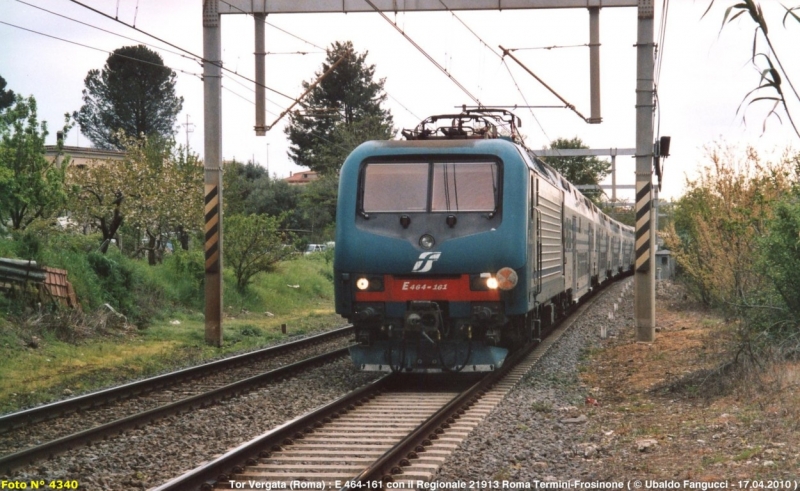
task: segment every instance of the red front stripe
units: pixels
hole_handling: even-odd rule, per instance
[[[356,290],[355,300],[361,302],[404,302],[414,300],[447,301],[500,301],[500,292],[496,290],[480,291],[471,291],[470,286],[470,275],[462,275],[457,278],[411,278],[407,277],[397,278],[386,274],[384,278],[384,292],[368,292]]]

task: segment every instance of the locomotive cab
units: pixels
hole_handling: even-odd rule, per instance
[[[524,234],[517,236],[510,230],[526,227],[526,201],[510,207],[506,194],[527,193],[526,180],[515,177],[525,165],[512,142],[486,138],[493,133],[481,124],[477,133],[464,125],[448,126],[439,139],[430,131],[420,131],[421,137],[407,141],[367,142],[354,151],[342,167],[340,183],[335,262],[337,311],[355,324],[358,346],[351,348],[351,358],[363,370],[419,372],[464,371],[492,371],[500,367],[508,352],[508,337],[502,333],[509,321],[509,303],[516,304],[522,311],[526,310],[525,291],[515,291],[526,265],[526,242]]]
[[[355,229],[366,236],[394,239],[390,248],[373,247],[362,251],[362,259],[372,256],[382,264],[363,268],[370,273],[356,273],[351,287],[353,320],[361,346],[352,350],[353,359],[364,369],[418,371],[461,370],[488,371],[500,366],[508,350],[495,346],[501,343],[500,327],[507,322],[499,293],[516,285],[517,273],[511,268],[499,271],[488,266],[472,271],[480,262],[474,255],[491,256],[480,251],[487,247],[472,241],[476,236],[493,233],[503,223],[501,178],[502,162],[484,155],[451,155],[423,154],[367,158],[360,164],[354,221]]]

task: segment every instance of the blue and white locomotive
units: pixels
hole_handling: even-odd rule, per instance
[[[371,141],[358,146],[345,161],[340,176],[334,273],[336,311],[355,325],[358,344],[350,349],[352,361],[363,370],[421,373],[453,371],[491,371],[501,366],[509,351],[539,336],[541,331],[599,283],[632,270],[634,230],[609,218],[565,179],[516,140],[517,117],[504,110],[479,109],[428,118],[412,131],[404,130],[405,141]],[[511,136],[498,136],[498,126],[509,126]]]

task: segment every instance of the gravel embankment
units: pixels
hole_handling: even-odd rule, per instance
[[[100,407],[89,409],[52,420],[39,423],[0,434],[0,456],[10,454],[46,442],[117,420],[227,385],[246,378],[340,348],[352,344],[352,334],[322,343],[283,353],[247,366],[229,368],[198,379],[183,382],[165,389],[151,392],[141,396]]]
[[[624,295],[613,320],[608,317],[622,292],[624,283],[634,281],[629,278],[609,288],[542,358],[486,419],[478,425],[440,469],[435,480],[441,482],[481,480],[502,480],[517,482],[582,480],[587,481],[596,479],[591,456],[602,449],[590,442],[584,431],[585,423],[568,421],[580,421],[591,416],[591,405],[586,405],[587,397],[591,397],[591,388],[583,386],[578,379],[581,361],[587,350],[599,345],[601,327],[605,326],[609,335],[616,335],[620,329],[634,329],[632,287]]]
[[[350,359],[343,359],[306,372],[283,382],[268,385],[247,395],[225,401],[215,406],[172,417],[94,445],[80,448],[52,459],[18,471],[12,476],[14,480],[25,481],[40,479],[78,480],[82,489],[99,490],[146,489],[167,481],[285,422],[334,399],[374,379],[376,375],[356,372]]]

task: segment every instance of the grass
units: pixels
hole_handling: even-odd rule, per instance
[[[549,413],[553,411],[552,403],[543,401],[535,401],[531,406],[531,410],[535,412],[542,413]]]
[[[174,304],[162,312],[144,329],[133,328],[109,330],[102,334],[72,342],[62,341],[54,332],[46,330],[37,331],[35,344],[27,325],[17,325],[0,317],[0,413],[10,412],[34,405],[152,375],[227,355],[257,349],[291,337],[320,331],[333,326],[344,325],[345,321],[334,313],[332,284],[329,280],[331,265],[322,258],[310,256],[280,264],[274,273],[260,274],[245,295],[237,294],[226,275],[223,348],[207,347],[205,340],[204,315],[200,310]],[[170,274],[153,267],[148,273],[155,282],[158,276]],[[281,332],[281,324],[287,324],[287,334]],[[296,289],[286,285],[300,285]]]
[[[706,468],[720,463],[724,463],[728,461],[728,457],[723,454],[716,453],[709,456],[702,456],[702,467]]]
[[[761,446],[756,446],[751,448],[747,448],[743,450],[732,459],[735,461],[744,461],[748,460],[757,455],[761,454],[763,450]]]

